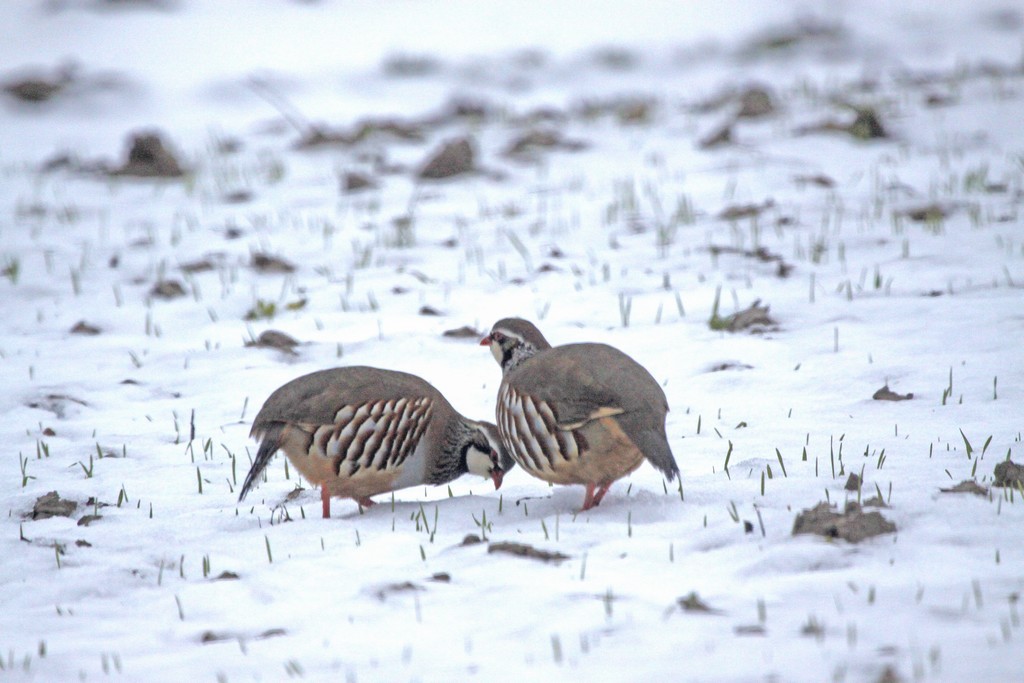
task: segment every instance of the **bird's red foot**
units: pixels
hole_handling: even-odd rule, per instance
[[[592,483],[587,485],[585,498],[581,512],[588,510],[599,505],[604,496],[611,486],[611,482],[599,485]]]

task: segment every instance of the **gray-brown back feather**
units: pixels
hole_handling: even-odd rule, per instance
[[[454,410],[448,401],[431,385],[421,378],[407,373],[364,366],[352,366],[318,371],[291,380],[274,391],[266,401],[254,419],[250,435],[260,439],[259,449],[241,490],[239,500],[244,499],[281,446],[286,424],[330,425],[335,423],[337,413],[346,405],[359,405],[370,402],[428,397],[433,405],[430,423],[447,424]]]
[[[646,369],[626,354],[608,345],[596,343],[580,343],[560,346],[545,350],[525,361],[506,376],[505,380],[522,392],[546,402],[552,407],[560,424],[570,424],[586,420],[598,408],[617,408],[624,411],[615,418],[625,434],[634,442],[648,460],[671,481],[679,471],[665,436],[665,420],[668,410],[667,400],[661,387]]]
[[[356,405],[371,401],[405,398],[430,397],[435,406],[435,415],[453,410],[445,398],[430,384],[417,376],[402,372],[363,366],[352,366],[318,371],[297,378],[283,385],[271,394],[253,421],[251,436],[259,435],[270,424],[278,422],[300,422],[325,425],[332,424],[338,411],[345,405]]]

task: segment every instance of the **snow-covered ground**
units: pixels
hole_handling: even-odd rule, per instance
[[[997,463],[1024,460],[1024,12],[1013,2],[367,2],[34,0],[1,4],[0,80],[7,84],[75,64],[69,81],[47,102],[26,103],[0,92],[0,439],[4,444],[0,554],[0,678],[7,680],[379,680],[1014,681],[1024,676],[1024,491],[992,485]],[[581,514],[582,487],[551,487],[514,469],[499,492],[471,476],[437,489],[409,488],[365,511],[338,499],[331,520],[319,518],[319,498],[277,457],[264,484],[239,506],[236,494],[255,451],[248,425],[269,392],[293,377],[331,365],[370,364],[423,375],[469,417],[490,418],[501,372],[477,338],[442,334],[466,325],[481,333],[507,314],[532,318],[552,342],[605,341],[631,354],[662,383],[669,400],[668,436],[683,475],[681,492],[647,466],[614,485],[600,507]],[[791,533],[802,509],[880,497],[896,530],[857,543]],[[129,133],[159,129],[189,172],[179,180],[137,179],[98,172],[123,164]],[[477,149],[476,171],[443,181],[417,181],[416,172],[441,142],[469,135]],[[720,320],[761,300],[775,323],[730,333],[710,324],[718,291]],[[78,504],[71,515],[33,519],[33,506],[49,491]],[[487,551],[505,540],[568,556],[559,563]],[[306,150],[296,143],[315,130],[353,134],[365,122],[361,139]],[[887,136],[863,140],[849,132],[857,109],[873,111]],[[300,340],[294,353],[245,345],[270,328]],[[504,153],[532,130],[561,145]],[[357,171],[376,186],[347,193],[342,179]],[[294,272],[258,266],[257,254],[284,259]],[[941,491],[974,478],[984,495]],[[873,400],[883,385],[911,400]],[[701,145],[728,125],[731,141]],[[860,490],[845,490],[850,473],[864,477]],[[99,334],[71,331],[82,320]]]

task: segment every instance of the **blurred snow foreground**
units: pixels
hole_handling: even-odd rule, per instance
[[[1014,2],[670,3],[264,2],[36,0],[0,5],[6,39],[0,45],[0,361],[7,512],[0,523],[0,671],[11,680],[399,680],[1002,681],[1019,679],[1024,552],[1022,291],[1024,166],[1024,14]],[[503,316],[534,319],[552,343],[608,342],[650,370],[668,398],[667,436],[681,471],[680,486],[646,465],[612,486],[599,506],[579,514],[580,488],[549,486],[514,468],[499,491],[479,477],[399,491],[368,509],[338,500],[332,519],[320,519],[318,495],[279,456],[241,507],[237,491],[255,453],[248,429],[263,400],[288,380],[324,367],[368,365],[412,372],[431,382],[466,417],[492,420],[501,372],[478,339]]]

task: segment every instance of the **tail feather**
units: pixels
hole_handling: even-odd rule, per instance
[[[246,477],[239,496],[240,503],[255,485],[269,463],[280,447],[283,428],[282,424],[273,424],[265,428],[261,435],[256,435],[260,442],[256,457]]]
[[[639,448],[649,462],[662,473],[671,483],[680,472],[669,445],[662,434],[651,430],[645,430],[636,435],[635,440]]]

